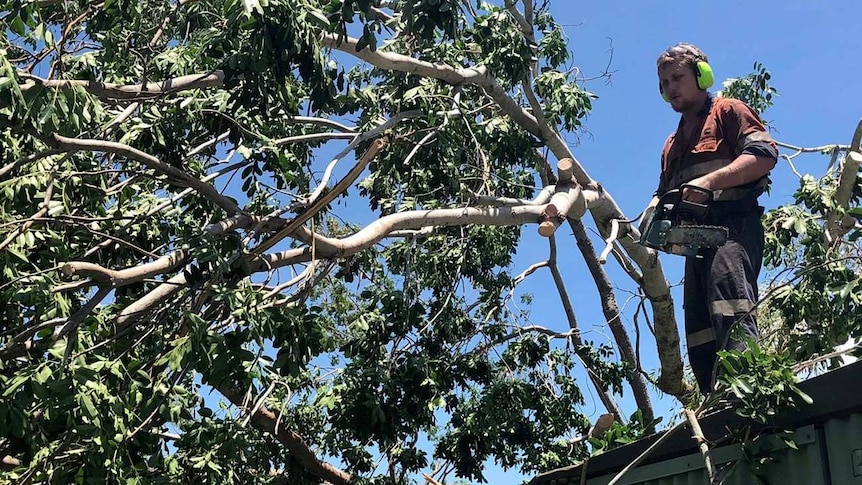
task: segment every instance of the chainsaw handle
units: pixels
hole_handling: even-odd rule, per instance
[[[679,205],[681,210],[696,214],[701,217],[703,217],[714,199],[714,192],[699,186],[688,184],[682,184],[679,189]],[[688,200],[682,197],[685,190],[696,192],[703,195],[707,198],[706,202],[701,203]]]
[[[713,202],[714,196],[714,191],[696,185],[686,184],[682,184],[679,189],[682,194],[686,190],[696,192],[706,196],[707,202],[703,204],[697,204],[700,205],[707,206]]]

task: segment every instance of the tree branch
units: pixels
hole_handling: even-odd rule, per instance
[[[348,188],[365,168],[370,161],[388,144],[388,140],[384,137],[373,142],[371,146],[345,177],[329,192],[323,197],[316,200],[282,229],[272,236],[268,238],[255,248],[252,254],[258,255],[264,252],[292,233]]]
[[[188,90],[222,86],[225,79],[225,73],[219,69],[211,73],[195,74],[183,76],[154,83],[150,82],[145,86],[140,84],[128,85],[82,80],[55,80],[45,79],[23,72],[19,72],[19,77],[31,81],[21,86],[22,92],[37,85],[52,88],[64,88],[72,86],[81,86],[89,93],[103,99],[148,99]]]
[[[323,45],[353,55],[379,68],[413,73],[442,80],[454,84],[473,84],[483,87],[507,114],[525,130],[543,140],[558,159],[571,158],[574,177],[582,187],[592,187],[596,185],[579,163],[557,132],[543,124],[514,101],[483,67],[457,69],[447,65],[418,60],[405,55],[378,51],[372,52],[367,48],[357,52],[357,39],[348,38],[341,44],[334,34],[323,37]],[[657,341],[662,371],[659,383],[662,390],[679,398],[688,395],[688,388],[683,380],[681,351],[673,305],[667,283],[655,252],[625,239],[621,242],[625,250],[641,269],[643,274],[643,281],[639,281],[650,301],[657,330]],[[599,203],[589,208],[603,237],[607,237],[609,230],[608,224],[611,219],[627,219],[611,196],[605,191],[600,191]]]
[[[634,348],[620,318],[621,314],[610,279],[595,254],[595,250],[583,224],[580,220],[568,219],[569,224],[573,231],[575,239],[598,290],[603,313],[616,342],[622,361],[631,367],[626,377],[632,389],[638,409],[642,410],[645,424],[654,421],[654,412],[644,378],[638,371],[639,365]],[[651,425],[649,431],[655,431]]]
[[[39,211],[29,218],[25,223],[13,230],[9,236],[4,241],[0,242],[0,253],[20,235],[28,231],[31,226],[39,219],[48,213],[50,209],[50,202],[53,194],[55,173],[53,170],[50,174],[46,184],[45,194]]]
[[[353,127],[349,127],[343,124],[324,118],[304,116],[292,116],[285,121],[289,123],[296,123],[313,124],[328,127],[346,133],[355,133],[356,129]]]
[[[538,223],[544,209],[540,206],[521,206],[501,208],[463,208],[410,211],[387,215],[373,222],[358,232],[342,239],[334,239],[314,234],[302,225],[292,235],[307,244],[313,244],[318,258],[337,258],[349,256],[372,246],[393,231],[400,230],[420,229],[427,226],[459,226],[475,224],[498,226],[520,225]],[[250,263],[254,271],[261,271],[311,260],[311,247],[307,246],[302,248],[293,249],[279,253],[262,255],[258,261]],[[570,217],[582,216],[586,208],[582,207],[571,212]]]
[[[550,202],[551,197],[554,193],[556,189],[556,185],[548,185],[542,189],[535,199],[532,200],[480,195],[476,194],[471,191],[466,191],[465,195],[477,205],[497,207],[531,205],[544,205]]]
[[[119,312],[116,319],[116,324],[119,330],[123,330],[135,324],[141,318],[147,315],[157,305],[173,296],[186,286],[187,282],[186,276],[184,272],[180,272]]]
[[[154,261],[135,267],[119,270],[112,270],[93,263],[78,261],[69,262],[62,265],[60,270],[67,276],[83,276],[92,278],[94,282],[113,287],[120,287],[139,282],[145,279],[169,272],[186,262],[189,256],[184,250],[177,250]]]
[[[839,207],[847,210],[857,179],[857,175],[862,164],[862,145],[862,118],[858,123],[850,146],[850,150],[846,156],[839,174],[838,185],[835,194],[835,200]],[[830,242],[835,241],[855,225],[855,220],[851,217],[844,220],[838,216],[837,211],[833,209],[826,214],[827,219],[826,227]]]
[[[348,485],[352,479],[350,474],[336,468],[330,464],[319,460],[315,454],[301,436],[294,432],[277,426],[278,418],[274,413],[264,406],[260,406],[250,413],[251,421],[260,429],[270,434],[286,447],[291,454],[310,474],[336,485]],[[229,401],[240,408],[244,408],[245,392],[232,385],[223,384],[215,386]]]
[[[692,432],[692,438],[696,441],[704,461],[710,484],[717,484],[717,475],[711,455],[709,447],[701,429],[698,418],[694,411],[685,408],[683,411],[686,417]]]
[[[562,304],[566,317],[569,326],[572,330],[571,341],[577,347],[584,346],[579,332],[577,322],[565,284],[557,264],[557,250],[555,236],[549,236],[549,246],[550,252],[548,260],[548,267],[550,271]],[[582,360],[591,381],[598,394],[600,399],[608,411],[614,414],[617,420],[621,422],[625,422],[622,414],[617,404],[613,399],[607,389],[607,386],[599,379],[597,374]]]
[[[215,203],[230,215],[240,212],[238,205],[229,198],[223,195],[214,187],[200,180],[177,168],[162,162],[155,157],[125,144],[101,140],[68,138],[54,133],[53,137],[56,145],[68,151],[78,151],[82,150],[117,154],[136,161],[153,170],[169,177],[177,184],[186,187],[192,188]]]
[[[63,150],[53,149],[48,149],[21,158],[0,168],[0,180],[4,179],[9,174],[21,166],[25,164],[55,155],[63,153]]]
[[[515,102],[493,77],[489,75],[485,66],[466,68],[457,68],[441,63],[433,63],[417,59],[401,54],[377,50],[373,52],[368,48],[357,51],[358,39],[347,37],[340,42],[337,34],[325,34],[322,40],[323,45],[352,55],[382,69],[412,73],[420,76],[438,79],[454,85],[473,84],[480,86],[499,104],[501,108],[521,125],[525,129],[536,136],[540,136],[539,126],[534,117]]]

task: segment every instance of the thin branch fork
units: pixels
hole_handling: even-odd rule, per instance
[[[300,214],[274,235],[262,242],[259,246],[254,249],[253,254],[259,255],[275,245],[281,240],[291,234],[299,227],[314,216],[330,202],[338,196],[352,184],[367,165],[388,143],[388,139],[385,137],[376,140],[346,176],[337,184],[333,190],[316,200]]]

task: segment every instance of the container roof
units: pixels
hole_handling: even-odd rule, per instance
[[[793,429],[812,424],[822,423],[830,419],[862,412],[862,393],[859,389],[862,378],[862,360],[799,383],[798,387],[814,399],[813,404],[800,406],[790,412],[776,416],[766,424],[761,424],[737,415],[732,408],[726,408],[703,416],[699,420],[704,435],[716,446],[723,446],[734,441],[728,430],[751,425],[753,431]],[[586,469],[587,478],[594,478],[617,472],[633,461],[663,435],[664,431],[590,458]],[[640,466],[699,452],[696,444],[692,438],[689,424],[685,425],[649,455]],[[570,483],[580,483],[583,464],[548,471],[530,480],[531,485]]]

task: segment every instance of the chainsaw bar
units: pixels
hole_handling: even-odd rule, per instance
[[[728,234],[727,228],[722,226],[696,225],[678,225],[670,228],[666,234],[666,244],[678,245],[693,248],[710,248],[719,247],[723,245],[727,242]]]

